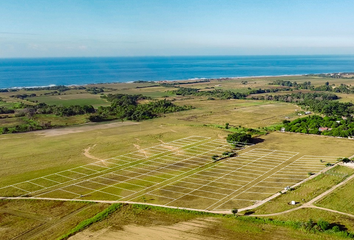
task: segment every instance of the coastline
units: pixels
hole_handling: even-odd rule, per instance
[[[294,55],[280,56],[271,56],[256,55],[254,56],[217,56],[143,57],[116,57],[106,58],[102,57],[92,58],[66,58],[6,59],[0,60],[0,89],[10,89],[37,88],[53,86],[79,86],[139,82],[172,82],[193,81],[207,79],[219,80],[226,79],[241,79],[258,78],[285,77],[329,73],[347,73],[354,72],[354,56],[347,55],[343,56],[332,55],[320,56],[311,55],[301,56]]]
[[[92,83],[74,84],[76,83],[68,84],[62,84],[55,85],[57,84],[51,84],[40,86],[23,86],[17,87],[19,86],[4,88],[0,87],[0,90],[11,89],[22,89],[41,88],[45,88],[58,86],[75,87],[94,85],[111,84],[121,84],[144,83],[157,83],[180,82],[196,81],[217,80],[224,80],[243,79],[256,78],[287,77],[306,76],[327,74],[353,74],[353,72],[339,72],[313,73],[295,74],[291,74],[269,75],[260,75],[242,76],[224,77],[212,78],[208,78],[202,77],[185,79],[163,80],[144,80],[128,81],[122,82],[124,81],[100,82]]]
[[[281,75],[262,75],[256,76],[258,75],[250,76],[238,76],[230,77],[208,78],[194,78],[175,80],[159,80],[153,81],[145,80],[147,81],[141,80],[133,81],[121,82],[100,82],[94,83],[76,84],[60,85],[52,84],[40,86],[22,86],[18,87],[18,86],[6,88],[0,88],[1,89],[24,89],[39,88],[43,88],[59,86],[74,87],[86,86],[91,85],[113,84],[130,84],[135,83],[138,81],[140,81],[140,83],[146,82],[147,83],[157,83],[178,82],[198,81],[213,80],[226,80],[241,79],[256,78],[260,78],[281,77],[288,77],[305,76],[310,74],[283,74]],[[314,73],[314,75],[321,74],[332,74],[330,73]]]

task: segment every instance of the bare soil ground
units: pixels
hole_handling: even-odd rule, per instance
[[[117,239],[118,235],[120,240],[132,240],[130,239],[139,240],[172,240],[193,239],[197,240],[210,239],[215,239],[215,237],[210,237],[203,234],[202,233],[204,229],[209,227],[211,221],[215,221],[215,219],[196,219],[194,220],[177,223],[173,225],[167,226],[160,225],[156,226],[148,226],[128,225],[124,226],[122,230],[112,230],[108,228],[104,229],[94,232],[88,230],[81,232],[74,236],[68,239],[73,240],[82,240],[86,239],[105,240],[110,240]]]
[[[114,123],[96,124],[90,124],[74,127],[65,128],[55,129],[44,130],[36,132],[39,136],[40,135],[47,137],[58,136],[65,135],[73,133],[77,133],[101,129],[109,129],[109,128],[125,126],[130,125],[135,125],[140,123],[134,122],[112,122]]]

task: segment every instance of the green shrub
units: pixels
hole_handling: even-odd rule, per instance
[[[85,220],[81,222],[68,233],[62,236],[57,240],[62,240],[67,239],[71,236],[72,236],[78,232],[79,232],[96,222],[102,221],[102,220],[106,218],[111,214],[117,210],[121,208],[122,204],[120,203],[116,204],[113,204],[101,212],[97,214],[93,217]]]

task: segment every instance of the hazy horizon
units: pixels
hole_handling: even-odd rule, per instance
[[[159,0],[144,1],[140,0],[125,1],[121,0],[94,0],[90,1],[78,0],[74,1],[66,0],[51,1],[39,0],[28,1],[24,0],[0,1],[0,21],[4,24],[0,25],[0,58],[87,57],[182,56],[234,56],[259,55],[354,55],[354,31],[351,25],[354,21],[354,2],[349,0],[330,1],[326,0],[320,2],[303,0],[291,1],[272,0],[266,1],[257,0],[243,1],[220,0],[216,2],[209,0],[181,0],[176,2]]]
[[[34,57],[0,57],[0,59],[4,59],[2,60],[9,59],[36,59],[67,58],[174,58],[178,57],[185,58],[191,57],[189,58],[198,57],[253,57],[264,57],[268,56],[270,57],[283,56],[294,57],[298,56],[309,57],[324,56],[322,57],[328,56],[333,57],[337,56],[339,57],[350,56],[354,56],[354,54],[246,54],[238,55],[234,54],[236,55],[145,55],[137,56],[139,55],[133,56],[56,56]]]

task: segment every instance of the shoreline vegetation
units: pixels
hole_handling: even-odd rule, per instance
[[[220,77],[216,78],[207,78],[201,77],[185,79],[163,80],[150,81],[148,80],[141,80],[122,82],[102,82],[82,84],[76,84],[74,83],[66,85],[57,85],[51,84],[43,86],[17,86],[4,88],[0,88],[0,93],[2,89],[3,90],[10,90],[33,89],[40,89],[45,90],[43,89],[61,86],[73,88],[78,87],[82,87],[95,85],[108,84],[115,84],[146,83],[152,83],[175,82],[180,82],[181,85],[184,82],[194,81],[195,83],[200,82],[212,80],[228,80],[239,79],[258,78],[262,78],[285,77],[308,76],[317,76],[329,78],[342,78],[346,75],[353,75],[349,78],[354,79],[354,73],[354,72],[343,72],[341,73],[325,73],[305,74],[307,73],[301,74],[296,74],[268,75],[264,75],[242,76]],[[190,83],[185,83],[188,84]]]
[[[181,104],[183,100],[187,100],[191,98],[200,98],[208,101],[238,99],[253,101],[273,101],[291,103],[301,107],[304,113],[311,111],[322,116],[341,118],[348,118],[348,125],[354,113],[354,104],[350,102],[340,102],[341,97],[337,94],[354,94],[354,87],[349,84],[330,84],[328,79],[354,79],[354,73],[334,73],[332,74],[313,74],[301,75],[299,80],[293,79],[297,76],[289,76],[288,78],[278,77],[242,78],[199,79],[179,81],[136,81],[132,83],[106,84],[98,84],[82,86],[53,86],[18,89],[0,89],[0,120],[4,119],[5,125],[0,121],[0,134],[25,132],[70,126],[90,122],[99,122],[115,120],[141,121],[161,117],[166,114],[194,109],[193,105]],[[146,89],[151,89],[151,95],[123,93],[130,89],[137,89],[134,91],[142,91]],[[310,127],[306,131],[296,125],[286,131],[309,133],[314,133]],[[78,99],[73,98],[70,104],[62,105],[68,102],[62,98],[77,95]],[[310,79],[321,79],[326,82],[319,84],[312,84]],[[87,100],[78,105],[77,102],[82,95],[87,96]],[[222,87],[223,83],[234,83],[238,86]],[[255,86],[257,81],[265,81],[259,86]],[[345,136],[352,136],[354,132],[346,132]],[[92,95],[98,103],[94,107]],[[116,86],[127,86],[118,90]],[[336,132],[334,136],[344,135]],[[55,96],[58,100],[51,101]],[[275,130],[280,130],[278,126]]]

